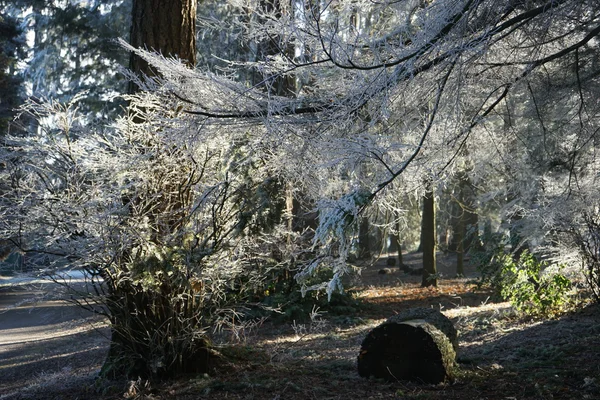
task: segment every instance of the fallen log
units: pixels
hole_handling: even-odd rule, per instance
[[[456,330],[450,321],[438,311],[431,312],[426,309],[414,309],[402,314],[396,315],[372,330],[363,341],[358,359],[358,369],[359,375],[364,377],[373,376],[390,380],[409,380],[430,383],[440,383],[453,378],[455,367],[456,351],[453,339],[456,343]],[[412,314],[414,318],[404,319]],[[415,318],[420,315],[428,318],[422,318]],[[447,335],[453,335],[452,341]],[[448,333],[444,332],[441,327]]]
[[[415,307],[400,312],[387,319],[386,323],[399,323],[405,321],[422,319],[433,325],[447,336],[452,344],[456,353],[458,350],[458,333],[451,320],[448,318],[437,309],[421,307]]]

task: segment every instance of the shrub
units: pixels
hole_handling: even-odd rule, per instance
[[[315,308],[328,313],[328,315],[353,315],[360,306],[359,301],[353,296],[352,292],[347,291],[341,292],[334,292],[329,296],[321,290],[308,291],[303,295],[301,289],[301,285],[296,281],[292,275],[289,279],[278,282],[272,282],[264,293],[265,295],[261,303],[269,307],[280,309],[279,319],[290,321],[304,322],[308,320],[311,313]],[[313,282],[324,281],[329,275],[323,271],[312,279]]]
[[[489,233],[483,239],[484,244],[481,250],[472,252],[471,262],[477,269],[481,275],[477,283],[479,288],[485,287],[500,288],[502,277],[502,267],[510,256],[506,253],[505,248],[509,245],[509,241],[505,234],[498,233]],[[499,290],[496,290],[496,295],[500,296]]]
[[[547,262],[541,262],[533,255],[527,251],[524,251],[518,261],[514,261],[509,255],[503,255],[502,262],[500,293],[503,298],[509,301],[519,311],[529,315],[549,317],[561,312],[569,301],[569,291],[572,285],[570,280],[564,275],[559,272],[549,274],[542,271],[548,267]],[[559,270],[564,267],[559,266]]]
[[[511,242],[505,235],[498,233],[489,237],[483,250],[474,254],[472,259],[481,274],[478,284],[479,287],[488,287],[494,290],[496,296],[501,299],[509,301],[518,311],[530,316],[550,317],[561,312],[569,302],[569,292],[572,286],[571,281],[560,271],[565,267],[562,265],[557,266],[558,271],[552,273],[545,271],[550,267],[547,262],[539,261],[537,257],[526,250],[521,253],[519,259],[515,259],[514,255],[506,251]]]

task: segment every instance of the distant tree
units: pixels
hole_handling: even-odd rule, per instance
[[[0,118],[0,135],[5,134],[11,121],[14,117],[16,108],[20,105],[23,96],[22,77],[19,73],[16,65],[18,60],[24,57],[25,40],[16,20],[9,15],[0,15]]]
[[[88,119],[106,118],[118,110],[124,104],[119,100],[115,100],[115,96],[124,92],[126,81],[120,71],[126,64],[127,53],[118,46],[116,39],[127,35],[130,21],[131,0],[85,1],[67,1],[16,0],[0,2],[1,14],[16,18],[29,40],[23,42],[23,50],[27,55],[21,59],[23,64],[18,68],[25,82],[25,95],[40,98],[51,98],[62,101],[67,101],[75,95],[84,91],[88,93],[79,108],[88,115]]]
[[[452,235],[448,246],[448,250],[456,253],[456,272],[457,276],[464,276],[465,256],[471,249],[479,251],[478,219],[476,203],[476,195],[470,182],[469,173],[470,168],[463,166],[450,181],[450,187],[453,189],[449,200],[450,204],[449,208],[451,213],[449,220]]]
[[[371,236],[369,219],[365,216],[361,217],[359,222],[358,237],[358,255],[360,259],[367,259],[367,260],[371,258]]]
[[[422,287],[437,286],[438,282],[436,256],[436,239],[435,204],[433,186],[430,178],[425,181],[425,186],[423,198],[421,245],[423,253],[423,264]]]

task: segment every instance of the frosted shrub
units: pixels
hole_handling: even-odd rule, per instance
[[[77,269],[85,272],[92,289],[79,301],[82,306],[108,316],[113,331],[110,353],[102,372],[107,376],[165,376],[187,371],[206,371],[210,353],[206,332],[227,321],[235,303],[242,302],[246,296],[259,290],[267,277],[266,266],[275,264],[272,255],[281,240],[273,239],[286,232],[275,228],[281,221],[282,197],[269,173],[247,160],[251,150],[240,138],[246,133],[235,130],[228,141],[220,132],[211,137],[188,114],[178,115],[176,102],[158,91],[129,96],[129,112],[109,128],[89,128],[80,123],[77,107],[78,97],[66,105],[53,102],[30,102],[21,110],[37,120],[37,129],[24,136],[8,136],[1,154],[3,191],[0,205],[2,236],[25,255],[28,264],[39,269]],[[268,230],[270,238],[261,233]]]

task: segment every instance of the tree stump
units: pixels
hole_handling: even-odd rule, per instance
[[[364,377],[373,376],[390,380],[409,380],[430,383],[438,383],[452,379],[455,367],[457,340],[456,330],[450,321],[438,311],[432,309],[418,308],[391,317],[384,323],[372,330],[363,341],[358,359],[358,369],[359,375]]]

